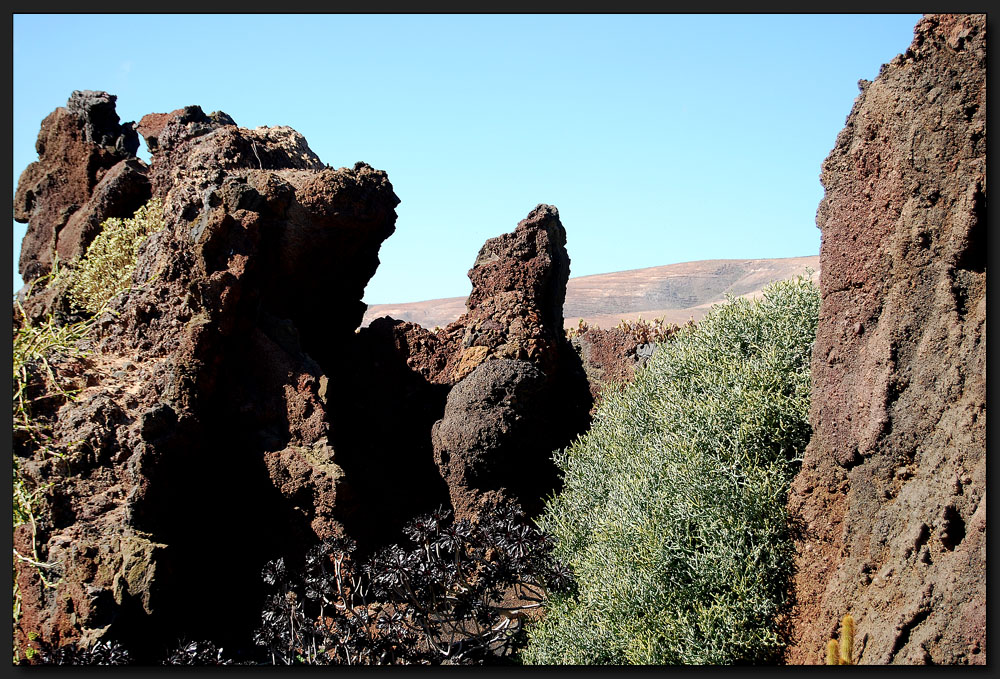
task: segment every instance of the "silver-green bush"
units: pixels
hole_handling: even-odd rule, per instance
[[[694,327],[686,327],[658,348],[634,382],[619,392],[608,390],[589,431],[556,458],[565,478],[562,492],[550,500],[538,524],[556,537],[556,556],[573,569],[579,592],[552,598],[545,619],[533,627],[524,660],[536,664],[717,664],[778,662],[784,642],[777,618],[787,605],[792,552],[785,506],[787,491],[811,432],[807,419],[810,389],[809,362],[818,319],[819,294],[813,283],[800,279],[770,285],[759,300],[736,299],[716,307]]]
[[[139,248],[149,235],[164,227],[161,202],[155,198],[137,210],[131,218],[109,218],[102,223],[102,229],[92,242],[71,276],[69,295],[75,305],[95,314],[101,311],[106,303],[116,294],[130,287]]]

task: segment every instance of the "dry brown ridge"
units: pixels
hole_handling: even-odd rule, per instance
[[[818,280],[820,269],[818,256],[774,259],[706,260],[571,278],[567,284],[564,312],[565,328],[575,328],[581,318],[590,325],[608,328],[616,326],[622,318],[633,321],[640,317],[647,320],[663,317],[666,322],[682,325],[690,320],[699,321],[713,304],[724,302],[728,293],[738,297],[758,296],[763,287],[774,281],[789,279],[812,270],[811,280]],[[444,327],[464,313],[466,297],[455,297],[409,303],[370,305],[364,317],[363,326],[384,315],[419,324],[426,328]]]

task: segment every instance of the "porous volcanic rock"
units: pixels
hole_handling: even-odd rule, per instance
[[[572,337],[571,344],[578,353],[587,376],[595,409],[601,393],[614,385],[625,385],[634,379],[636,369],[642,365],[651,353],[651,345],[643,344],[637,339],[619,328],[602,329],[597,327],[591,327]]]
[[[566,347],[563,325],[563,307],[569,272],[569,258],[565,248],[566,234],[556,207],[540,204],[510,233],[487,240],[481,249],[469,274],[473,288],[466,302],[468,311],[454,323],[464,328],[458,364],[451,370],[451,379],[456,382],[470,373],[480,364],[491,357],[534,361],[547,375],[555,372]]]
[[[853,658],[863,664],[986,663],[986,216],[986,32],[985,15],[928,15],[918,22],[911,48],[884,66],[873,82],[863,81],[848,122],[823,166],[822,182],[826,190],[816,218],[822,232],[820,321],[812,362],[812,438],[789,497],[789,512],[799,531],[790,663],[822,663],[826,641],[836,635],[841,616],[851,612],[856,622]]]
[[[65,107],[58,108],[43,120],[36,144],[39,159],[28,166],[20,177],[14,199],[14,220],[28,225],[21,249],[19,269],[26,286],[18,296],[28,320],[36,322],[50,314],[66,319],[73,316],[63,288],[55,285],[28,296],[33,281],[51,271],[55,258],[70,266],[83,254],[100,230],[100,223],[111,217],[129,217],[150,198],[151,190],[146,163],[136,157],[138,138],[133,123],[120,124],[115,108],[116,97],[105,92],[73,91]]]
[[[321,162],[298,133],[287,127],[240,128],[227,114],[191,106],[143,118],[139,126],[153,155],[149,170],[132,159],[112,167],[89,195],[96,215],[111,209],[113,187],[140,170],[163,207],[164,227],[148,237],[140,248],[130,290],[113,297],[84,343],[91,355],[53,359],[55,375],[80,392],[71,400],[54,398],[36,412],[51,426],[57,457],[22,436],[17,442],[18,468],[29,489],[39,489],[38,522],[16,529],[14,545],[21,555],[52,566],[16,565],[24,611],[16,633],[18,645],[89,645],[100,639],[117,638],[142,662],[155,661],[182,636],[212,640],[232,653],[249,652],[264,593],[260,573],[264,562],[282,556],[293,569],[317,540],[338,534],[355,538],[363,555],[399,538],[401,524],[419,513],[452,504],[464,516],[484,497],[511,496],[534,513],[559,480],[550,454],[587,428],[590,399],[581,363],[563,334],[561,309],[570,265],[556,208],[540,205],[511,233],[487,242],[470,273],[474,287],[467,314],[439,333],[385,318],[361,330],[364,287],[377,268],[379,245],[394,232],[398,200],[385,173],[362,163],[334,170]]]
[[[88,341],[94,354],[76,367],[83,372],[83,391],[58,411],[52,432],[69,453],[58,459],[22,444],[20,470],[32,488],[54,482],[42,495],[36,536],[24,525],[15,534],[16,549],[58,565],[52,588],[43,587],[38,570],[21,561],[17,577],[25,607],[17,635],[24,644],[30,633],[51,646],[77,641],[85,645],[109,636],[120,640],[141,659],[155,658],[181,634],[213,640],[235,651],[249,642],[262,602],[261,566],[280,555],[293,564],[320,538],[340,534],[358,505],[349,474],[332,442],[337,429],[354,426],[331,413],[326,400],[344,372],[337,357],[353,343],[365,308],[360,296],[378,264],[377,249],[394,230],[396,197],[385,173],[362,163],[334,170],[322,164],[298,133],[288,127],[241,129],[224,113],[206,115],[197,107],[188,107],[161,118],[150,171],[153,194],[163,200],[165,227],[143,243],[130,291],[113,299]],[[91,162],[79,154],[65,157],[67,164]]]
[[[518,501],[529,514],[540,512],[543,498],[557,487],[558,475],[550,455],[587,429],[592,401],[583,367],[563,331],[562,309],[569,270],[565,231],[555,207],[539,204],[512,232],[486,241],[468,275],[474,287],[467,301],[468,312],[440,332],[441,341],[455,348],[444,369],[454,387],[449,394],[441,421],[435,424],[432,434],[435,460],[448,485],[456,516],[471,516],[484,492],[504,493]]]
[[[109,217],[127,217],[148,200],[150,191],[144,163],[136,158],[139,140],[133,123],[120,124],[115,108],[116,97],[105,92],[73,91],[65,107],[59,107],[43,120],[36,144],[39,159],[28,166],[19,179],[14,200],[14,220],[29,225],[21,249],[19,268],[23,280],[28,283],[49,272],[56,252],[64,262],[79,257],[96,235],[100,221]]]
[[[456,516],[467,517],[475,513],[484,492],[509,492],[521,499],[539,498],[554,486],[549,461],[538,453],[552,450],[545,443],[549,441],[544,374],[530,362],[510,359],[493,359],[481,363],[449,392],[442,419],[435,424],[432,434],[436,461],[449,487]]]

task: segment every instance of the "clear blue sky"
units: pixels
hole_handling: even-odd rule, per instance
[[[817,177],[856,96],[858,79],[874,79],[881,65],[909,47],[917,15],[15,15],[13,22],[13,182],[36,156],[34,145],[41,120],[77,89],[105,90],[118,96],[117,109],[123,122],[193,104],[230,114],[240,126],[288,125],[302,133],[323,161],[337,168],[362,160],[387,172],[400,200],[396,233],[381,247],[381,266],[364,295],[368,304],[412,301],[468,294],[467,272],[484,240],[512,229],[538,202],[557,205],[567,231],[572,277],[711,258],[768,258],[819,254],[820,235],[813,218],[823,190]],[[20,288],[17,260],[25,226],[14,223],[14,290]]]

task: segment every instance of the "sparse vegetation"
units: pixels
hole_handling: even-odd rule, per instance
[[[12,344],[12,422],[14,449],[12,481],[13,485],[13,528],[30,523],[33,536],[37,535],[36,522],[39,498],[47,487],[29,488],[19,469],[18,458],[39,452],[65,459],[65,446],[52,437],[50,416],[60,404],[74,398],[80,388],[64,368],[75,359],[82,359],[89,353],[80,345],[98,319],[94,316],[72,322],[64,322],[50,313],[41,322],[30,323],[19,300],[13,300],[14,321]],[[163,226],[161,203],[154,199],[135,213],[130,219],[107,219],[84,257],[72,268],[60,264],[57,256],[49,273],[33,281],[28,291],[29,297],[38,289],[65,290],[73,303],[91,314],[98,314],[113,296],[129,287],[138,249],[147,236]],[[33,539],[31,556],[14,551],[13,558],[37,567],[43,584],[49,586],[46,571],[54,566],[39,559],[37,542]],[[15,576],[13,591],[13,616],[15,627],[20,615],[20,599]],[[15,643],[15,663],[18,651]]]
[[[760,300],[733,299],[714,308],[698,325],[679,330],[670,342],[660,345],[630,385],[603,398],[590,431],[555,459],[564,473],[564,491],[550,500],[539,524],[556,538],[555,556],[573,571],[579,590],[552,596],[545,620],[531,628],[526,661],[541,664],[717,664],[778,662],[784,643],[777,617],[785,608],[793,553],[785,513],[785,496],[808,439],[809,363],[818,317],[819,295],[815,286],[802,278],[770,285]]]
[[[682,327],[672,323],[667,323],[664,317],[658,317],[651,321],[645,320],[639,317],[635,320],[621,319],[616,328],[640,344],[644,344],[664,342],[679,331]],[[581,317],[576,328],[570,328],[565,331],[568,339],[581,335],[592,329],[601,329],[596,325],[590,325]],[[693,321],[689,321],[684,327],[693,326]]]
[[[78,342],[90,331],[93,321],[87,320],[58,326],[51,315],[42,323],[33,326],[26,321],[20,303],[15,300],[13,305],[23,320],[13,328],[12,375],[12,421],[14,452],[12,466],[13,528],[29,523],[32,529],[32,555],[23,555],[14,550],[13,558],[37,567],[44,585],[50,584],[44,572],[52,565],[43,563],[39,557],[36,539],[37,531],[36,518],[39,497],[46,487],[29,488],[19,470],[18,457],[38,451],[57,457],[64,457],[64,452],[53,438],[48,420],[38,414],[40,410],[53,411],[58,404],[74,397],[78,391],[53,367],[55,363],[85,355]],[[20,616],[20,594],[17,587],[15,566],[15,578],[13,586],[13,617],[15,625]],[[14,651],[16,662],[18,650],[15,643]]]
[[[72,274],[73,279],[68,288],[70,297],[74,304],[92,314],[98,314],[113,296],[129,288],[139,248],[149,235],[164,227],[161,201],[155,198],[141,208],[130,218],[111,218],[102,223],[102,230],[90,245]]]
[[[551,557],[551,540],[528,523],[517,505],[495,505],[484,510],[477,522],[453,521],[449,512],[443,509],[411,521],[404,530],[411,542],[409,549],[395,544],[359,565],[353,561],[354,542],[343,539],[328,540],[307,553],[304,572],[292,575],[281,560],[269,563],[264,572],[265,582],[279,590],[267,599],[256,643],[267,649],[272,664],[494,664],[514,661],[525,640],[524,615],[539,607],[549,591],[561,591],[573,586],[567,572]]]

